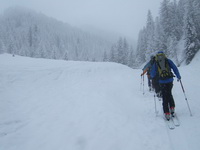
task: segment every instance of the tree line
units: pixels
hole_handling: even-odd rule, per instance
[[[106,39],[101,37],[97,35],[91,34],[80,29],[72,26],[66,23],[61,22],[54,19],[46,16],[40,13],[36,13],[36,12],[29,9],[18,7],[11,7],[6,10],[0,17],[0,53],[13,53],[18,55],[38,58],[59,59],[81,61],[102,61],[104,51],[110,51],[110,48],[114,40]]]
[[[160,7],[160,12],[159,16],[154,19],[150,10],[148,12],[146,26],[141,29],[138,38],[138,42],[136,54],[136,64],[139,65],[149,60],[150,56],[154,54],[158,51],[164,51],[170,58],[174,60],[177,65],[179,65],[183,63],[188,64],[191,62],[195,55],[200,49],[200,0],[179,0],[178,2],[175,0],[172,1],[168,0],[163,0]]]
[[[125,37],[120,37],[117,42],[112,45],[111,50],[107,53],[108,52],[104,52],[103,61],[106,62],[114,62],[129,66],[129,67],[133,68],[136,67],[135,64],[135,53],[134,48],[130,45]]]
[[[12,7],[7,9],[4,14],[0,18],[0,53],[7,53],[14,54],[31,57],[38,58],[59,59],[79,61],[107,61],[119,63],[133,67],[134,64],[133,59],[134,55],[133,52],[133,48],[130,46],[125,38],[120,37],[116,43],[116,38],[110,39],[106,39],[97,35],[92,34],[71,26],[67,24],[48,17],[42,14],[40,14],[28,9],[19,7]]]
[[[120,37],[118,41],[110,40],[85,32],[77,28],[70,26],[70,25],[45,16],[45,15],[36,13],[33,11],[22,8],[10,8],[2,15],[0,15],[0,53],[13,53],[24,56],[45,58],[70,60],[89,61],[99,61],[114,62],[123,64],[133,68],[139,67],[150,59],[150,56],[154,54],[158,51],[164,51],[177,65],[181,65],[183,63],[189,64],[192,60],[200,48],[200,0],[181,0],[177,1],[163,0],[160,7],[160,14],[154,19],[150,10],[148,12],[146,25],[140,30],[138,38],[136,52],[134,49],[129,43],[126,38]]]

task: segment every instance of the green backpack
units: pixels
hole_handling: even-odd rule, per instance
[[[174,76],[173,73],[172,73],[170,68],[168,62],[167,58],[164,53],[159,53],[155,56],[155,60],[158,67],[158,72],[160,79],[164,80],[170,78]]]

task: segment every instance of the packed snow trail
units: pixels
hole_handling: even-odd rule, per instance
[[[36,59],[17,56],[13,57],[7,54],[0,55],[0,56],[0,150],[63,150],[67,149],[72,150],[143,150],[172,150],[170,149],[182,150],[186,149],[197,150],[200,145],[197,141],[200,137],[200,128],[199,130],[200,121],[198,120],[199,114],[196,114],[197,117],[189,117],[184,100],[179,104],[177,109],[181,122],[181,126],[172,131],[167,130],[163,121],[160,109],[158,117],[155,116],[154,107],[154,99],[153,94],[146,91],[144,96],[140,90],[140,74],[141,70],[134,70],[122,65],[111,63],[78,62],[55,60]],[[175,99],[182,98],[179,93],[174,92]],[[198,110],[200,106],[193,104],[194,109]],[[178,92],[178,88],[176,84],[174,89]]]

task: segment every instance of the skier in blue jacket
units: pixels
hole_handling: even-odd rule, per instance
[[[152,67],[151,72],[150,74],[153,79],[156,75],[157,72],[159,75],[159,81],[161,89],[163,102],[163,109],[166,119],[169,120],[170,118],[170,114],[173,115],[174,113],[175,103],[172,95],[173,79],[174,75],[171,71],[172,69],[178,79],[178,82],[181,78],[181,77],[178,69],[175,64],[174,64],[172,60],[168,59],[162,51],[161,51],[157,53],[156,57],[156,61]]]
[[[141,73],[141,76],[143,76],[146,72],[147,74],[148,83],[149,91],[152,91],[153,86],[152,85],[152,80],[150,76],[151,68],[154,63],[154,58],[156,58],[152,55],[150,58],[150,61],[144,66],[142,70],[144,71]]]

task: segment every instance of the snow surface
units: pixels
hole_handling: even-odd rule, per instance
[[[27,58],[19,56],[12,57],[10,54],[4,54],[0,55],[0,150],[190,150],[199,150],[200,146],[200,91],[199,77],[200,69],[200,52],[189,66],[184,66],[179,68],[188,101],[194,116],[191,117],[188,110],[184,95],[179,82],[174,81],[173,95],[176,102],[176,111],[182,125],[170,131],[162,119],[162,103],[156,100],[157,107],[159,114],[155,115],[154,94],[148,91],[145,77],[145,93],[143,96],[140,76],[141,70],[135,70],[119,64],[113,63],[80,62]]]

